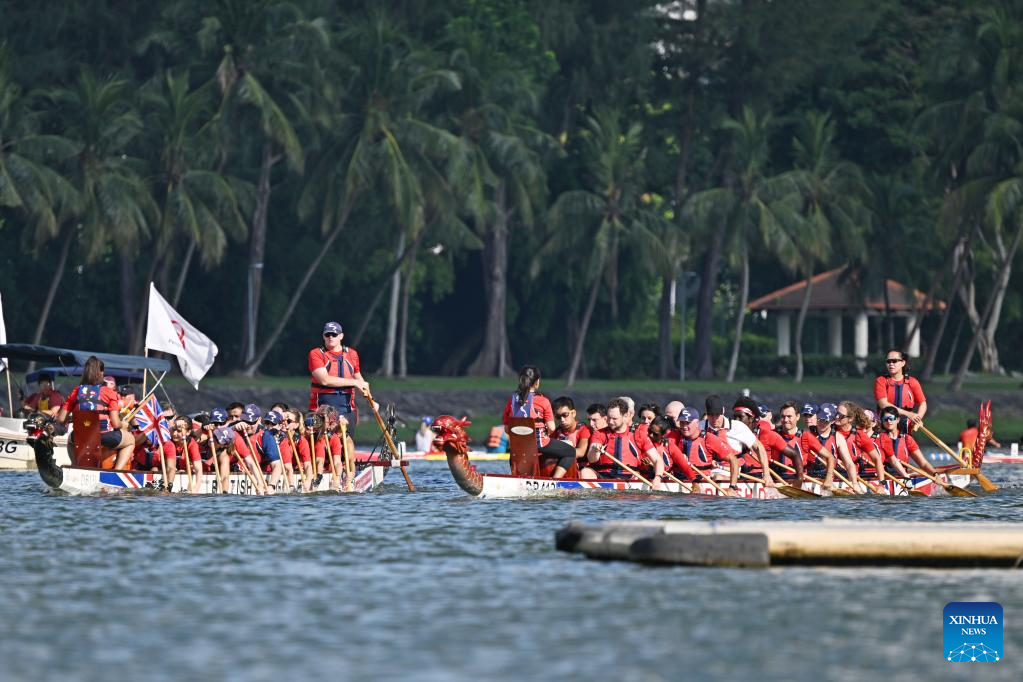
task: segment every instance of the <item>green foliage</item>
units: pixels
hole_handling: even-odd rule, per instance
[[[967,244],[969,298],[982,310],[1002,265],[1012,266],[995,336],[1008,368],[1019,368],[1008,346],[1023,335],[1023,302],[1018,253],[1010,248],[1023,222],[1023,12],[1016,2],[750,0],[746,2],[571,0],[409,0],[398,3],[309,0],[173,0],[156,4],[92,0],[82,3],[11,4],[0,27],[0,219],[8,332],[15,341],[31,336],[50,284],[63,276],[43,342],[127,352],[126,329],[143,316],[148,277],[171,297],[180,284],[182,313],[216,339],[223,349],[215,371],[227,372],[241,364],[240,329],[255,226],[267,226],[259,340],[284,323],[261,368],[268,373],[302,372],[301,356],[323,320],[341,316],[354,332],[395,266],[396,243],[416,244],[416,257],[400,268],[410,289],[409,362],[412,373],[461,372],[479,348],[487,310],[485,282],[496,226],[508,230],[507,316],[512,365],[536,360],[548,375],[569,372],[574,348],[581,348],[581,377],[656,376],[659,366],[658,323],[679,324],[658,307],[663,283],[700,268],[714,235],[724,236],[713,316],[715,365],[726,366],[747,262],[751,298],[838,264],[856,264],[865,294],[878,294],[889,277],[926,292],[941,274],[947,302],[952,246]],[[794,359],[774,358],[773,338],[746,332],[736,375],[791,377]],[[365,371],[372,372],[386,333],[386,293],[361,338]],[[852,361],[805,354],[807,376],[854,375]],[[331,234],[335,238],[303,293],[294,295]],[[956,304],[941,350],[948,353],[963,312]],[[956,347],[957,359],[970,339],[968,322]],[[68,262],[58,270],[57,255],[70,242]]]

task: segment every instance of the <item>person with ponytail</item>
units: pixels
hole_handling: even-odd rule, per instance
[[[562,478],[575,460],[576,454],[575,449],[566,442],[556,440],[552,441],[550,437],[556,430],[554,413],[549,399],[539,393],[541,376],[538,367],[526,364],[519,372],[517,389],[507,401],[503,414],[503,422],[507,431],[510,418],[528,418],[533,419],[538,451],[541,456],[552,456],[558,458],[558,464],[553,473],[553,478]]]
[[[890,406],[895,407],[900,417],[899,428],[904,433],[917,428],[927,411],[927,402],[920,382],[909,374],[908,356],[900,349],[891,349],[887,351],[885,359],[887,374],[876,377],[874,388],[874,395],[879,412]]]

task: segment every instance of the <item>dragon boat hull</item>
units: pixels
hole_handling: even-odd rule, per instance
[[[499,499],[565,496],[608,493],[675,494],[689,494],[722,497],[720,492],[707,482],[682,485],[674,482],[664,483],[664,491],[655,491],[649,486],[639,481],[536,478],[528,478],[497,474],[477,474],[476,477],[464,476],[454,476],[464,490],[478,498]],[[787,498],[777,488],[751,482],[740,482],[729,495],[741,498],[767,500]],[[948,494],[943,488],[925,477],[902,480],[905,485],[928,496]],[[883,485],[874,483],[883,494],[899,497],[909,496],[909,491],[888,479]],[[971,476],[954,474],[947,477],[948,482],[964,489],[970,482]],[[801,489],[825,496],[832,495],[817,484],[805,483]],[[851,485],[837,484],[835,488],[852,491]],[[718,482],[724,490],[729,491],[728,482]],[[479,482],[461,485],[477,477]]]

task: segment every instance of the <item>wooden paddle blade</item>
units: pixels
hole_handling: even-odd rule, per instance
[[[960,497],[977,497],[976,493],[953,485],[949,485],[944,488],[950,495]]]
[[[811,491],[807,491],[790,485],[779,485],[777,488],[779,492],[788,497],[793,498],[805,499],[821,497],[821,496]]]
[[[1000,488],[983,474],[978,472],[975,477],[982,489],[986,492],[994,492]]]
[[[846,497],[853,496],[857,496],[857,494],[847,490],[839,488],[833,488],[831,491],[833,496]]]

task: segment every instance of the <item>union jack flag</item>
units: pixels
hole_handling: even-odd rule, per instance
[[[163,411],[154,395],[149,400],[145,402],[136,414],[134,418],[135,423],[154,446],[159,446],[161,437],[164,442],[169,442],[171,438],[170,427],[166,419],[157,417]],[[156,431],[159,427],[159,438]]]

